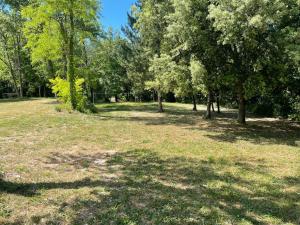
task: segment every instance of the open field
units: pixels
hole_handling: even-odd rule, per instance
[[[156,105],[138,103],[98,104],[99,114],[87,115],[76,113],[56,112],[54,99],[33,99],[25,101],[0,101],[0,188],[0,224],[165,224],[279,224],[300,224],[300,126],[291,122],[268,119],[250,118],[246,127],[236,124],[233,118],[233,112],[228,110],[210,122],[202,119],[202,110],[196,113],[191,111],[192,105],[176,104],[167,104],[166,113],[162,114],[156,113]]]

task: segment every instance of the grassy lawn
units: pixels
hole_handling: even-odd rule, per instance
[[[235,123],[233,111],[227,110],[210,122],[202,119],[204,107],[197,113],[191,111],[192,105],[176,104],[166,104],[166,113],[162,114],[156,113],[156,105],[137,103],[105,104],[98,105],[99,114],[87,115],[76,113],[56,112],[54,99],[32,99],[25,101],[0,101],[0,203],[0,224],[142,224],[176,224],[180,225],[189,224],[300,224],[300,126],[289,122],[272,119],[250,118],[247,126],[243,127]]]

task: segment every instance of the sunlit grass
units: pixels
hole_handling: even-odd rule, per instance
[[[144,103],[98,104],[99,113],[91,115],[55,111],[55,101],[50,99],[11,102],[7,101],[0,102],[0,168],[2,179],[0,183],[0,224],[279,224],[300,224],[300,130],[299,125],[280,120],[251,118],[246,127],[238,125],[235,121],[233,110],[226,110],[211,122],[202,119],[204,107],[199,106],[199,112],[191,112],[192,106],[183,104],[166,104],[166,112],[162,114],[157,113],[156,104]]]

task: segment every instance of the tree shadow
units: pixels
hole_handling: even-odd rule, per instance
[[[61,182],[57,183],[47,182],[30,184],[1,181],[0,191],[30,197],[42,191],[53,189],[79,189],[85,187],[92,188],[89,198],[78,197],[71,201],[62,202],[57,214],[67,214],[71,220],[70,224],[178,224],[223,224],[227,223],[236,224],[242,223],[255,224],[270,224],[274,223],[281,224],[285,223],[298,224],[300,217],[298,190],[291,187],[296,187],[299,177],[290,177],[279,179],[269,173],[263,162],[250,163],[241,161],[237,163],[225,159],[217,160],[202,160],[188,159],[183,157],[163,158],[150,150],[136,150],[107,156],[105,164],[99,165],[99,171],[105,168],[107,173],[119,175],[107,177],[102,173],[98,180],[85,179],[71,182]],[[86,159],[88,155],[75,156],[71,157],[61,154],[63,160],[59,161],[60,155],[55,155],[56,162],[65,163],[78,168],[78,163],[82,157]],[[89,167],[97,169],[96,159],[100,156],[89,155],[90,161]],[[55,224],[60,224],[64,222],[50,216],[46,220]],[[233,168],[238,172],[230,173],[228,168]],[[105,193],[98,191],[98,187],[104,188]],[[246,179],[257,176],[261,179]]]
[[[233,143],[241,140],[249,142],[256,144],[265,145],[273,144],[294,146],[295,147],[300,146],[300,128],[299,124],[292,122],[284,120],[267,120],[261,119],[257,120],[253,119],[255,120],[248,121],[246,126],[242,126],[235,123],[231,123],[227,121],[221,120],[210,123],[209,126],[204,129],[200,127],[196,128],[189,128],[195,130],[204,130],[211,131],[211,134],[207,134],[206,136],[216,141]]]
[[[113,104],[101,108],[95,117],[101,120],[128,121],[144,123],[146,125],[173,125],[196,131],[206,131],[211,132],[205,136],[216,141],[233,143],[241,140],[250,142],[256,144],[280,144],[300,147],[300,124],[298,123],[285,120],[279,120],[267,118],[257,118],[250,114],[248,117],[247,125],[239,125],[236,121],[236,112],[233,110],[226,110],[220,114],[214,113],[211,121],[202,119],[206,112],[202,110],[195,112],[182,107],[167,105],[163,114],[157,114],[157,116],[141,115],[120,115],[102,114],[102,112],[124,111],[131,112],[145,112],[152,113],[156,112],[156,104],[129,105]]]

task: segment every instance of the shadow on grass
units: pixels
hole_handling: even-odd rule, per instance
[[[105,167],[109,175],[117,175],[108,177],[101,173],[98,180],[86,179],[72,182],[27,184],[2,181],[0,185],[0,192],[23,195],[30,197],[46,190],[53,189],[77,189],[85,187],[91,188],[89,198],[76,197],[73,201],[62,202],[57,214],[67,214],[71,224],[203,224],[278,224],[289,223],[296,224],[300,222],[299,194],[293,187],[300,177],[291,177],[280,179],[272,176],[262,162],[251,164],[244,162],[235,163],[227,160],[194,160],[181,157],[164,159],[155,153],[148,150],[137,150],[108,156],[106,164],[99,167]],[[99,156],[75,156],[71,157],[61,154],[62,161],[59,161],[59,155],[55,154],[55,158],[60,162],[78,167],[82,157],[90,160],[88,165],[94,169],[97,167],[94,162]],[[48,217],[49,224],[61,224],[63,219],[56,219]],[[238,172],[234,173],[228,172],[229,168],[233,168]],[[104,193],[96,188],[104,188]],[[98,169],[103,172],[103,168]]]
[[[300,128],[299,124],[283,120],[279,121],[278,120],[270,121],[265,120],[265,121],[260,120],[258,121],[249,121],[246,126],[242,126],[237,124],[222,120],[218,120],[220,121],[213,122],[206,128],[196,127],[198,128],[189,128],[195,130],[202,130],[211,131],[211,133],[206,135],[208,137],[216,141],[233,143],[241,140],[250,142],[255,144],[266,145],[272,144],[293,146],[295,147],[300,146]]]
[[[171,106],[169,105],[165,107],[165,114],[157,114],[162,116],[157,116],[113,115],[106,113],[113,112],[148,112],[153,113],[157,111],[157,107],[154,103],[152,104],[129,105],[119,104],[115,104],[102,106],[97,117],[102,120],[125,121],[141,122],[147,125],[173,125],[192,130],[205,131],[209,132],[206,136],[216,141],[233,143],[237,141],[242,140],[257,144],[280,144],[300,147],[300,124],[299,124],[285,120],[272,120],[265,118],[256,118],[251,115],[247,117],[251,119],[246,126],[239,125],[236,121],[236,113],[233,111],[225,111],[220,114],[214,114],[214,118],[212,121],[204,120],[205,111],[194,112],[183,107]]]

